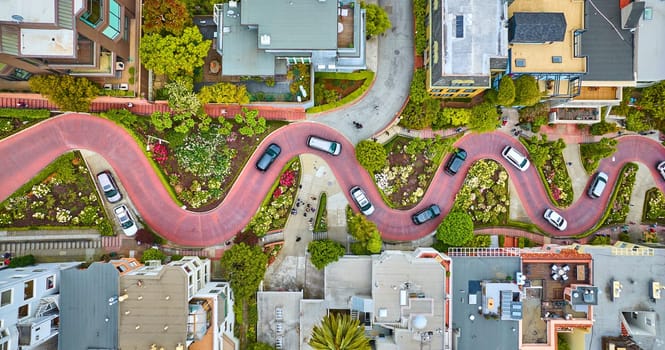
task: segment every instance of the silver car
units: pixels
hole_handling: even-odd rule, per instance
[[[665,161],[661,161],[657,166],[657,170],[658,170],[662,178],[665,180]]]
[[[375,210],[374,206],[371,203],[367,197],[365,192],[358,186],[355,186],[350,189],[350,194],[352,198],[362,213],[367,216],[371,215]]]
[[[124,233],[128,236],[133,236],[137,233],[138,229],[133,218],[128,209],[125,205],[121,205],[114,208],[114,213],[119,222]]]
[[[551,209],[547,208],[549,209],[546,209],[543,216],[548,222],[559,230],[562,231],[566,229],[567,227],[567,221],[559,214],[555,211]]]

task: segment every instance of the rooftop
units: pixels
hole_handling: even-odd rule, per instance
[[[665,32],[665,1],[654,0],[645,1],[647,7],[651,9],[652,19],[647,19],[644,17],[640,20],[638,29],[635,33],[635,53],[637,81],[652,81],[665,80],[665,64],[662,63],[662,57],[665,57],[665,37],[661,34]]]
[[[2,0],[0,3],[0,21],[5,22],[37,23],[44,24],[55,24],[55,16],[56,15],[55,6],[56,0],[32,0],[28,1],[22,0]]]
[[[284,292],[258,291],[257,296],[258,318],[257,329],[258,341],[273,345],[281,342],[283,349],[298,349],[298,344],[300,344],[300,337],[301,301],[303,297],[302,291],[298,292]],[[317,324],[321,319],[309,323]],[[316,315],[312,317],[317,317],[320,315]]]
[[[479,312],[481,296],[480,281],[487,280],[504,280],[508,276],[515,276],[520,269],[520,260],[519,256],[509,257],[489,257],[479,258],[475,256],[452,256],[452,291],[453,329],[457,337],[457,349],[462,350],[488,349],[505,350],[519,349],[519,323],[515,321],[499,321],[491,319],[485,319]]]
[[[584,15],[585,7],[585,1],[571,0],[550,1],[546,0],[516,0],[509,6],[509,16],[513,17],[515,13],[525,17],[524,13],[537,13],[529,16],[541,16],[540,13],[548,14],[559,14],[555,16],[544,16],[553,20],[558,19],[552,23],[558,23],[556,33],[560,34],[563,29],[563,38],[556,36],[542,36],[550,40],[558,40],[541,44],[512,42],[510,46],[511,54],[511,71],[517,73],[580,73],[586,71],[586,59],[582,57],[576,57],[574,46],[574,31],[585,29]],[[565,28],[560,27],[565,24]]]
[[[118,347],[118,328],[119,306],[117,300],[113,303],[109,301],[113,298],[118,298],[119,290],[119,273],[112,264],[95,262],[86,269],[71,269],[62,271],[60,285],[60,298],[59,307],[60,311],[59,348],[73,350],[86,350],[92,348],[98,348],[113,349]]]
[[[637,312],[636,316],[648,316],[648,312],[654,312],[659,315],[665,315],[665,299],[656,300],[650,298],[651,281],[665,283],[665,249],[645,250],[626,250],[609,247],[584,246],[584,252],[592,254],[594,263],[594,283],[600,290],[598,305],[594,310],[594,321],[593,332],[586,336],[586,348],[595,348],[602,344],[602,336],[620,336],[622,318],[626,320],[629,328],[635,331],[633,338],[642,349],[653,349],[665,339],[665,322],[660,318],[652,318],[652,324],[654,335],[646,334],[638,330],[647,328],[639,326],[633,326],[639,319],[632,320],[633,312]],[[612,298],[611,288],[613,281],[618,281],[623,287],[619,297]],[[634,252],[642,252],[642,254],[627,255]]]
[[[564,40],[566,29],[566,20],[564,14],[552,12],[547,13],[543,12],[514,12],[510,19],[509,41],[512,43],[540,43],[559,42]]]
[[[365,296],[370,296],[372,292],[372,281],[370,277],[372,274],[372,258],[369,256],[345,256],[338,261],[327,266],[325,270],[324,280],[324,297],[331,309],[349,309],[351,306],[351,297],[356,295]]]

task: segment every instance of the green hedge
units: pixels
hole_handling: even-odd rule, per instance
[[[327,195],[325,192],[321,192],[319,199],[319,203],[316,217],[314,227],[314,232],[323,232],[327,231],[327,218],[323,216],[327,215],[327,207],[326,209],[327,201]]]
[[[361,72],[349,73],[317,73],[316,77],[320,78],[331,79],[358,80],[365,79],[364,83],[357,89],[343,98],[337,101],[323,105],[312,107],[306,110],[307,113],[316,113],[336,108],[352,102],[364,94],[366,90],[370,87],[374,80],[374,72],[370,71],[359,71]]]
[[[36,264],[36,260],[34,256],[32,255],[24,255],[26,256],[15,257],[10,260],[10,264],[7,266],[10,268],[24,267],[34,265]]]
[[[46,109],[28,109],[20,108],[22,109],[10,108],[0,108],[0,117],[8,117],[26,119],[45,119],[50,117],[50,111]]]

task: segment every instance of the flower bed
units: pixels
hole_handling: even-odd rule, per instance
[[[470,168],[465,180],[464,184],[456,196],[454,205],[451,211],[457,211],[466,212],[470,214],[475,225],[491,226],[503,224],[507,224],[510,201],[507,182],[508,178],[508,173],[497,162],[489,160],[482,160],[477,162]]]
[[[565,143],[560,140],[553,142],[549,142],[535,141],[531,139],[522,139],[533,158],[536,152],[532,152],[536,148],[544,148],[547,156],[542,166],[537,166],[535,159],[534,164],[538,169],[545,186],[549,192],[550,198],[558,207],[566,207],[573,203],[573,193],[572,182],[565,162],[562,153],[563,148],[565,148]]]
[[[648,222],[665,222],[665,197],[661,191],[656,188],[652,188],[647,191],[645,197],[645,205],[644,216],[643,221]]]
[[[388,166],[374,174],[374,179],[385,200],[391,207],[407,209],[418,203],[426,191],[434,175],[442,160],[445,153],[451,151],[454,138],[444,139],[439,138],[431,139],[411,139],[403,137],[397,137],[385,145],[388,155]]]
[[[20,188],[11,196],[0,204],[0,227],[25,228],[34,229],[45,226],[76,227],[95,227],[104,235],[113,235],[112,227],[101,207],[95,185],[92,181],[80,154],[76,151],[61,156],[43,170],[34,178]]]
[[[624,168],[617,185],[617,191],[615,199],[610,204],[609,213],[605,221],[605,224],[620,224],[625,223],[630,206],[630,199],[635,181],[638,166],[633,163],[629,163]]]
[[[300,172],[300,163],[298,157],[288,163],[280,177],[275,183],[258,211],[244,230],[245,233],[250,232],[254,235],[259,237],[263,236],[269,231],[283,228],[290,214],[298,188],[297,184]]]

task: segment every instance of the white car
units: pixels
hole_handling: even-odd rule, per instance
[[[367,197],[365,192],[359,186],[355,186],[350,189],[350,193],[352,198],[362,213],[367,216],[371,215],[375,210],[374,206],[371,203]]]
[[[114,208],[114,213],[119,222],[124,233],[128,236],[133,236],[137,233],[138,229],[133,218],[132,217],[128,209],[125,205],[121,205]]]
[[[665,161],[661,161],[656,167],[660,174],[663,179],[665,180]]]
[[[566,229],[567,227],[567,221],[559,214],[553,210],[551,209],[546,209],[543,216],[547,221],[559,230],[562,231]]]

